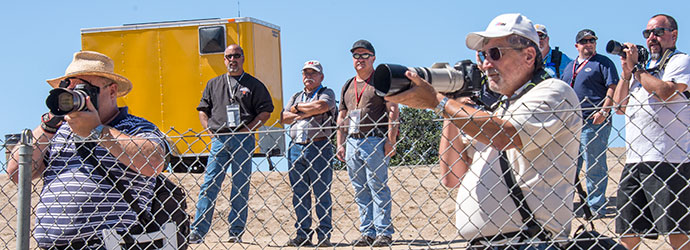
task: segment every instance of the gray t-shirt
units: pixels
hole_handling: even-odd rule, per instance
[[[300,142],[307,140],[311,140],[323,137],[330,137],[335,130],[332,128],[327,128],[334,126],[337,118],[336,108],[335,95],[333,90],[323,85],[320,86],[320,87],[311,92],[300,91],[292,96],[285,109],[289,108],[298,103],[306,103],[318,100],[324,100],[328,105],[330,111],[317,115],[313,116],[303,120],[296,120],[291,124],[289,134],[293,141]],[[298,136],[302,130],[307,131],[304,138]],[[322,128],[320,129],[313,129],[315,128]]]

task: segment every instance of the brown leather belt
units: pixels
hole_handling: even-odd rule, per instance
[[[314,142],[323,141],[328,139],[328,137],[319,137],[317,138],[316,138],[312,140],[308,140],[304,142],[296,142],[296,144],[306,145],[311,143]]]

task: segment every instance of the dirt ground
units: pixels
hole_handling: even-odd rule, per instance
[[[466,243],[459,238],[454,225],[454,215],[456,191],[443,187],[439,181],[438,167],[425,167],[391,167],[389,186],[393,194],[393,222],[395,229],[393,249],[437,249],[464,248]],[[275,249],[282,248],[294,232],[295,219],[291,203],[291,190],[286,172],[257,172],[252,174],[247,231],[243,237],[244,243],[231,244],[226,242],[228,225],[226,219],[229,209],[229,181],[225,180],[215,211],[212,230],[207,236],[203,244],[191,245],[190,249]],[[353,192],[346,171],[335,171],[332,188],[334,229],[331,241],[339,248],[353,248],[349,243],[359,236],[358,227],[359,223],[357,206],[353,202]],[[0,175],[0,197],[2,213],[0,217],[0,249],[16,249],[16,210],[17,198],[16,185],[10,182],[6,175]],[[609,213],[607,217],[594,221],[598,231],[605,235],[614,236],[615,194],[624,158],[622,148],[611,148],[608,153],[610,178],[607,192]],[[169,178],[178,182],[188,190],[188,212],[193,216],[194,208],[200,184],[204,177],[200,174],[175,174]],[[670,249],[663,237],[655,241],[645,240],[641,249]],[[36,205],[41,183],[35,183],[31,204]],[[573,223],[574,228],[583,223],[580,215]],[[36,246],[32,239],[31,248]]]

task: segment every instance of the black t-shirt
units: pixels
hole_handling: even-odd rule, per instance
[[[209,80],[204,90],[200,103],[196,109],[205,113],[209,117],[208,126],[210,131],[219,132],[228,132],[236,129],[227,126],[227,113],[226,106],[235,103],[239,104],[240,108],[240,120],[245,125],[249,124],[257,115],[263,112],[272,113],[274,108],[271,97],[267,89],[263,83],[254,77],[247,73],[240,77],[235,78],[229,77],[226,73]],[[234,98],[231,98],[229,87],[228,78],[233,84],[233,88]],[[236,85],[239,78],[239,85]]]

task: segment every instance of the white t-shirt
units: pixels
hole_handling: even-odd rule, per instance
[[[625,111],[626,119],[626,140],[627,152],[626,163],[650,162],[664,162],[675,163],[690,162],[690,108],[686,98],[682,95],[677,95],[667,103],[662,102],[658,98],[646,91],[638,81],[631,80],[629,100]],[[678,54],[671,57],[665,69],[660,72],[661,80],[687,85],[690,81],[690,56],[683,54]],[[658,75],[653,75],[658,78]]]
[[[578,97],[572,88],[563,81],[553,78],[538,84],[517,100],[512,101],[505,112],[500,108],[494,114],[514,125],[523,144],[523,148],[507,150],[508,160],[530,208],[540,224],[552,232],[554,239],[566,239],[571,229],[570,222],[574,215],[573,208],[574,180],[582,123]],[[518,231],[522,224],[521,217],[508,192],[507,185],[502,177],[499,159],[499,151],[472,139],[467,147],[467,154],[472,158],[472,162],[458,189],[457,204],[456,225],[462,238],[468,239]]]

